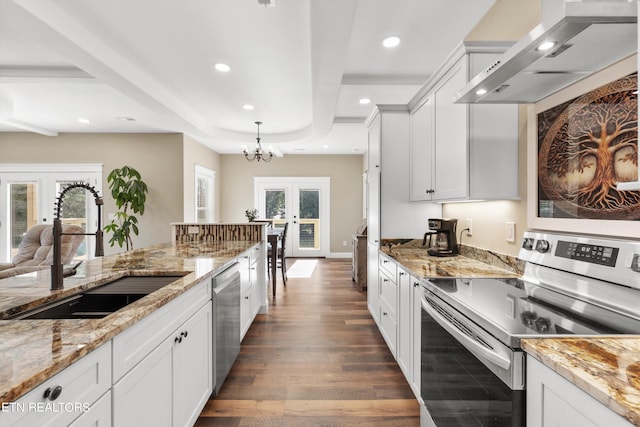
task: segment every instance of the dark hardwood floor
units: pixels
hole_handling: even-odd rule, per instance
[[[284,288],[279,273],[277,295],[274,301],[269,291],[270,306],[268,315],[258,315],[242,343],[241,352],[218,396],[207,403],[196,425],[205,426],[419,426],[419,406],[408,384],[385,343],[367,309],[366,294],[358,292],[352,284],[350,259],[320,259],[311,278],[290,278]],[[288,263],[290,270],[295,260],[289,258]]]

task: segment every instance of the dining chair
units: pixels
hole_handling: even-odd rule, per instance
[[[285,223],[281,238],[278,242],[277,249],[276,247],[277,264],[276,268],[280,268],[282,273],[283,283],[286,287],[287,278],[286,269],[287,271],[286,260],[286,244],[288,227],[289,223]],[[273,255],[273,248],[268,246],[268,259],[270,260]],[[270,268],[269,273],[270,275]]]

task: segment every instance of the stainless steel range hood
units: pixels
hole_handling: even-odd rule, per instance
[[[454,103],[534,103],[563,88],[632,54],[637,51],[637,12],[638,6],[636,1],[605,0],[587,1],[567,1],[558,7],[525,37],[508,49],[496,62],[476,76],[455,95]],[[555,43],[551,49],[543,51],[538,47],[544,42]]]

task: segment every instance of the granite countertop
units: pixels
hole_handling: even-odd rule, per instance
[[[635,425],[640,425],[640,336],[610,337],[600,336],[585,338],[562,338],[522,339],[521,346],[529,354],[584,391],[610,409]]]
[[[127,275],[184,276],[177,277],[175,281],[116,312],[101,319],[21,320],[0,320],[0,404],[13,401],[142,319],[205,279],[214,275],[216,271],[259,242],[253,241],[226,241],[211,243],[161,244],[116,255],[107,256],[87,261],[80,266],[76,275],[64,279],[64,290],[50,291],[50,275],[48,270],[0,280],[0,319],[6,319],[11,315],[49,302],[67,297],[79,292]]]
[[[492,278],[496,277],[503,278],[519,277],[521,270],[520,263],[515,258],[471,247],[463,247],[461,255],[449,257],[428,256],[427,249],[414,241],[403,244],[393,244],[381,246],[380,252],[389,256],[399,263],[413,275],[419,278],[445,278],[449,277],[472,278]]]

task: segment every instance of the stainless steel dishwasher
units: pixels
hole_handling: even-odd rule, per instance
[[[222,272],[212,278],[213,330],[213,382],[214,386],[213,395],[217,395],[240,350],[240,274],[238,270],[238,263],[234,263]]]

